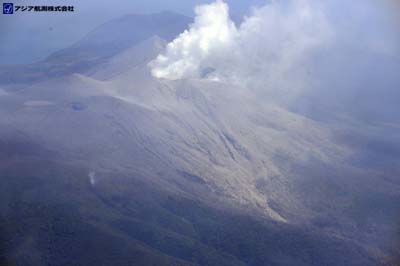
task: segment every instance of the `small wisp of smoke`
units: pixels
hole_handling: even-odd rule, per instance
[[[93,186],[96,184],[96,180],[95,176],[96,178],[96,173],[92,171],[88,174],[90,184]]]

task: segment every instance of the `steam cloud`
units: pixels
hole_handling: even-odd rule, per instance
[[[325,16],[323,7],[316,3],[307,0],[275,1],[259,9],[254,9],[250,17],[246,17],[238,28],[230,18],[228,5],[221,0],[213,3],[196,7],[195,11],[196,15],[195,21],[188,29],[167,45],[165,52],[149,63],[154,77],[174,80],[186,78],[204,78],[205,76],[246,86],[255,87],[274,87],[278,86],[281,88],[299,86],[305,82],[301,67],[301,63],[311,51],[328,43],[333,34]]]

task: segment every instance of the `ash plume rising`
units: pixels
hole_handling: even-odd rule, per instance
[[[208,5],[197,6],[195,10],[196,16],[195,21],[188,29],[167,45],[165,52],[161,54],[149,64],[154,77],[174,80],[186,78],[202,78],[207,70],[212,69],[213,73],[209,77],[219,80],[235,83],[245,87],[258,88],[265,84],[269,87],[288,87],[293,85],[300,86],[305,83],[304,75],[300,75],[300,65],[311,51],[328,43],[333,34],[325,15],[324,8],[320,4],[309,1],[275,1],[260,8],[254,9],[250,16],[244,18],[243,22],[237,28],[229,16],[229,6],[224,2],[219,0]],[[288,78],[289,74],[291,78],[289,83]]]

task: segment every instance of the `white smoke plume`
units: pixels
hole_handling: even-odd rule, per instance
[[[90,184],[93,186],[95,185],[97,181],[96,178],[96,173],[93,171],[91,171],[88,175]]]
[[[187,78],[201,78],[213,69],[212,77],[249,87],[264,87],[273,88],[277,86],[283,89],[287,87],[300,86],[305,83],[301,65],[303,59],[307,58],[309,52],[327,43],[332,36],[332,32],[324,14],[323,7],[313,1],[303,0],[273,1],[261,8],[253,10],[252,14],[244,19],[241,25],[237,27],[230,18],[228,5],[221,0],[218,0],[212,4],[195,7],[196,17],[190,28],[181,34],[173,41],[167,45],[165,52],[150,63],[153,76],[173,80]]]
[[[161,78],[174,79],[197,77],[201,74],[201,67],[208,61],[216,56],[220,56],[220,53],[234,44],[237,37],[237,31],[235,25],[229,18],[228,5],[219,0],[214,3],[207,5],[197,6],[195,9],[196,16],[194,24],[168,45],[165,55],[159,55],[157,59],[150,64],[153,66],[152,73],[155,77]]]

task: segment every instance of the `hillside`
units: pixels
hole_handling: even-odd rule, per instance
[[[0,259],[6,265],[330,265],[389,265],[398,254],[398,215],[400,208],[400,170],[396,163],[400,153],[396,134],[387,139],[387,149],[391,151],[390,161],[384,159],[385,153],[374,146],[382,147],[378,127],[355,126],[348,120],[332,122],[311,116],[309,110],[292,108],[265,100],[263,96],[239,86],[208,79],[186,79],[171,81],[152,77],[147,64],[164,49],[165,44],[186,27],[190,19],[171,13],[126,16],[105,24],[71,47],[54,54],[44,61],[30,66],[3,66],[0,70],[1,82],[0,99],[0,228],[1,232]],[[370,163],[372,158],[384,165]],[[388,163],[392,166],[391,171],[386,171]]]

